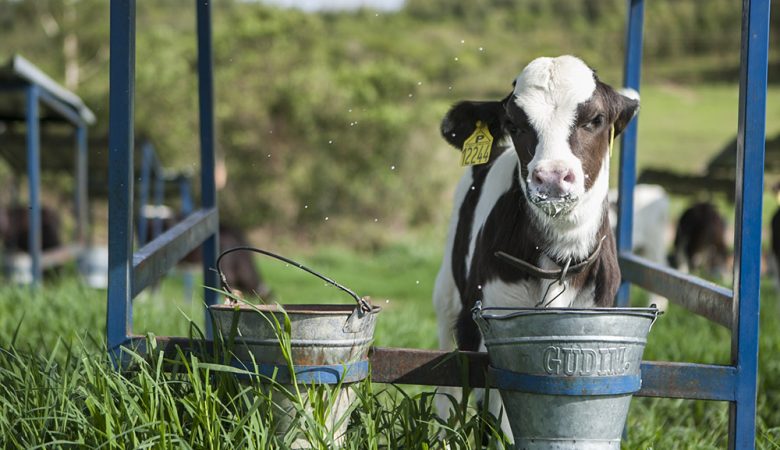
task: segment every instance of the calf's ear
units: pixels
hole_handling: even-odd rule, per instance
[[[500,140],[503,134],[502,127],[502,118],[505,113],[503,103],[499,101],[487,102],[464,101],[454,105],[443,118],[441,125],[441,132],[444,139],[455,148],[461,150],[466,139],[470,137],[475,130],[478,122],[486,123],[494,140],[494,145]]]
[[[639,92],[629,88],[624,88],[617,92],[614,92],[614,99],[613,103],[616,111],[614,124],[615,130],[615,135],[619,135],[627,126],[636,114],[638,113],[640,104],[639,99]]]

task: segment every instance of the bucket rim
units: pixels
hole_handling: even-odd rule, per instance
[[[292,314],[339,315],[347,315],[351,314],[360,307],[355,305],[345,304],[285,304],[281,305],[277,304],[270,305],[266,304],[257,304],[239,303],[237,304],[218,304],[209,306],[210,310],[218,312],[229,311],[271,313],[281,313],[283,308],[285,313]],[[375,305],[371,305],[371,310],[365,314],[375,314],[381,311],[381,306]]]
[[[482,307],[478,305],[472,309],[473,314],[483,319],[502,320],[521,316],[540,315],[590,315],[594,316],[609,315],[626,315],[643,317],[654,320],[664,312],[655,307],[607,307],[585,308],[541,308],[519,307]],[[489,314],[492,312],[502,312],[505,314]]]

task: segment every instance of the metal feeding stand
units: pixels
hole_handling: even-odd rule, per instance
[[[624,282],[618,296],[619,306],[627,303],[629,282],[663,295],[694,312],[730,329],[732,333],[732,361],[730,365],[715,365],[674,362],[643,362],[640,396],[730,401],[729,449],[754,449],[756,406],[762,197],[770,0],[743,0],[737,163],[734,290],[730,290],[652,263],[631,253],[633,194],[636,177],[637,119],[624,131],[620,163],[618,245]],[[203,266],[206,304],[215,304],[216,293],[208,288],[218,286],[216,272],[212,271],[216,257],[218,220],[214,180],[214,140],[210,3],[206,0],[196,0],[198,23],[198,60],[200,112],[202,206],[185,220],[132,254],[132,173],[135,28],[135,0],[114,0],[111,5],[110,192],[109,236],[108,345],[110,350],[135,343],[142,347],[142,341],[132,335],[132,299],[147,286],[159,278],[190,250],[203,243],[204,251]],[[373,382],[443,386],[485,386],[488,361],[485,353],[459,352],[456,358],[449,352],[395,348],[373,348],[371,358],[371,372]],[[628,20],[625,85],[638,91],[641,71],[644,0],[628,0]],[[156,342],[163,351],[193,348],[190,339],[178,337],[159,337]]]
[[[88,223],[87,202],[87,127],[95,123],[95,116],[79,97],[57,83],[25,58],[15,55],[0,71],[0,92],[3,96],[3,106],[0,110],[0,122],[21,122],[25,124],[25,135],[26,159],[19,158],[6,141],[1,154],[15,170],[23,171],[26,165],[28,182],[29,220],[28,246],[31,259],[31,279],[35,285],[41,284],[43,269],[60,265],[78,256],[86,244]],[[46,126],[57,123],[66,124],[73,127],[75,140],[75,156],[72,163],[75,170],[75,204],[76,232],[74,244],[42,251],[41,184],[41,135],[47,130]],[[61,158],[51,158],[58,155],[48,155],[50,160],[60,162]]]

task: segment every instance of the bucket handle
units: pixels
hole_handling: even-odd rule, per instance
[[[239,251],[250,251],[274,258],[276,259],[295,266],[300,269],[309,273],[334,286],[351,296],[356,302],[360,310],[365,313],[371,311],[371,306],[366,299],[360,297],[355,292],[331,279],[297,262],[285,257],[266,250],[248,246],[239,246],[223,251],[219,256],[216,261],[217,270],[220,277],[222,286],[228,293],[233,294],[225,275],[222,270],[220,264],[223,257],[231,253]]]

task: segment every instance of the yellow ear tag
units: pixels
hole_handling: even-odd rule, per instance
[[[462,167],[473,165],[486,164],[489,160],[492,146],[493,138],[489,130],[487,125],[480,121],[477,121],[475,130],[470,137],[466,139],[463,145],[460,162]]]
[[[610,130],[609,150],[609,156],[611,159],[613,150],[614,140],[615,130],[613,125]]]

